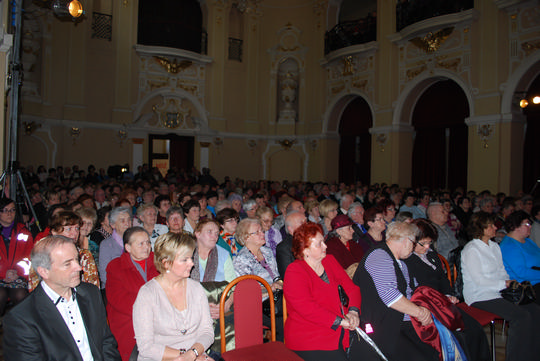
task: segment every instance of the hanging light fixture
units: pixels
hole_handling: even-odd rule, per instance
[[[83,6],[79,1],[75,0],[53,0],[52,4],[52,8],[55,14],[60,18],[69,18],[76,19],[84,14]]]

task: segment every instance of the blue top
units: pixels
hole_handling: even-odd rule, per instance
[[[511,279],[513,279],[519,282],[526,281],[530,281],[533,285],[540,282],[540,271],[531,269],[532,266],[540,267],[540,249],[531,239],[526,238],[524,244],[506,235],[503,239],[500,245],[505,268]]]

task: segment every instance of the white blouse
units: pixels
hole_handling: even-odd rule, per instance
[[[499,291],[506,288],[506,280],[509,280],[509,276],[506,271],[503,263],[501,251],[499,245],[493,241],[489,241],[488,244],[479,239],[472,239],[464,248],[461,255],[461,263],[463,279],[463,293],[465,301],[468,305],[481,301],[485,301],[498,298],[501,298]]]

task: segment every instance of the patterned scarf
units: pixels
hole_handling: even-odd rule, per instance
[[[217,247],[214,247],[210,252],[208,256],[203,278],[201,281],[199,266],[199,259],[198,246],[195,250],[193,257],[194,259],[194,266],[190,276],[191,278],[200,282],[208,282],[215,281],[215,277],[217,272],[218,262],[218,254]]]
[[[237,255],[239,251],[237,246],[236,244],[236,240],[234,234],[231,234],[224,232],[223,231],[220,235],[224,241],[228,244],[231,250],[232,256],[236,256]]]

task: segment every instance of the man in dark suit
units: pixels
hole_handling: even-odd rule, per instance
[[[107,324],[106,314],[99,289],[92,285],[80,282],[81,267],[78,260],[78,252],[72,240],[62,236],[47,236],[35,245],[31,255],[32,266],[42,280],[40,284],[29,296],[6,315],[4,322],[4,357],[6,361],[39,360],[75,360],[82,361],[121,360],[115,340]]]
[[[287,232],[281,243],[277,245],[276,250],[276,259],[279,273],[282,279],[284,278],[286,269],[290,263],[294,262],[295,258],[292,252],[292,242],[294,231],[307,221],[305,214],[302,212],[293,211],[288,214],[285,220],[285,227]]]
[[[347,215],[353,220],[354,224],[352,227],[354,231],[353,239],[356,241],[367,231],[364,226],[364,222],[363,218],[364,214],[364,208],[362,204],[358,202],[355,202],[349,205]]]

